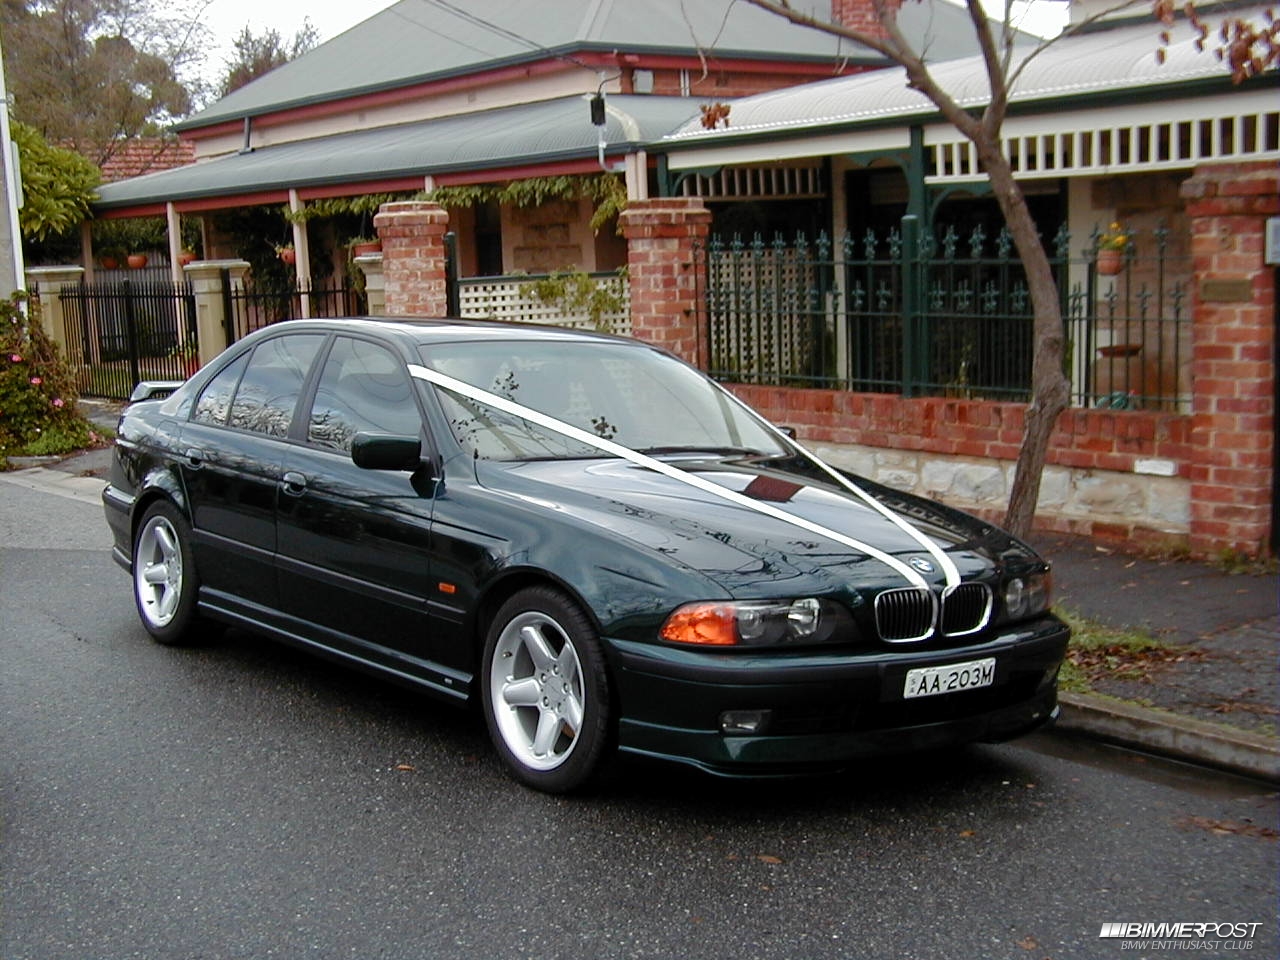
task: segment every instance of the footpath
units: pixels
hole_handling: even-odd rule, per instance
[[[1143,631],[1160,640],[1160,648],[1143,655],[1103,651],[1092,661],[1090,694],[1064,692],[1060,697],[1062,713],[1053,730],[1064,736],[1085,736],[1176,759],[1280,784],[1280,575],[1273,572],[1230,572],[1204,563],[1127,554],[1079,537],[1040,535],[1033,543],[1053,564],[1055,605],[1073,615],[1114,629]],[[111,450],[97,450],[0,474],[0,480],[96,503],[110,467]],[[120,406],[82,401],[91,420],[113,428]]]

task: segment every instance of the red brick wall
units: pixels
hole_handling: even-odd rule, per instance
[[[1273,455],[1275,436],[1275,267],[1263,263],[1263,234],[1266,218],[1280,215],[1280,166],[1272,162],[1204,165],[1181,187],[1192,226],[1192,251],[1196,274],[1193,333],[1194,406],[1192,438],[1195,454],[1191,469],[1192,550],[1201,554],[1225,549],[1252,554],[1265,553],[1270,537]]]
[[[795,427],[805,445],[846,444],[893,450],[1010,462],[1017,459],[1025,425],[1025,404],[937,398],[906,398],[896,395],[729,384],[734,393],[774,423]],[[1051,442],[1047,464],[1079,470],[1103,470],[1131,474],[1139,459],[1163,459],[1177,464],[1178,476],[1190,476],[1192,417],[1171,413],[1073,408],[1062,414]],[[1037,516],[1036,528],[1080,534],[1118,543],[1169,546],[1169,535],[1139,522],[1120,523],[1043,515]],[[989,519],[1000,522],[1001,514],[990,512]]]
[[[1015,460],[1020,447],[1025,426],[1024,404],[942,398],[906,398],[895,395],[734,384],[731,389],[772,421],[797,427],[803,439],[811,442],[854,444],[968,457]],[[1054,435],[1048,462],[1066,467],[1132,472],[1137,459],[1159,458],[1187,464],[1190,458],[1190,417],[1169,413],[1072,408],[1061,417]]]

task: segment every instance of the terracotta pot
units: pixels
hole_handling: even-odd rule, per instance
[[[1134,356],[1142,351],[1142,344],[1136,343],[1122,343],[1099,347],[1098,352],[1104,357],[1125,357]]]
[[[354,244],[350,247],[352,258],[368,255],[375,254],[381,251],[381,241],[372,241],[363,243]]]
[[[118,269],[119,265],[119,261],[116,257],[108,256],[104,256],[100,258],[100,263],[103,269],[110,270]]]
[[[1098,273],[1104,275],[1117,275],[1124,269],[1124,251],[1119,249],[1103,249],[1098,251],[1096,265]]]
[[[127,257],[128,266],[132,269],[140,269],[146,266],[148,262],[148,257],[144,254],[129,254]]]
[[[291,248],[284,248],[279,251],[279,258],[286,264],[293,265],[296,261],[296,253],[295,249],[290,247]]]
[[[197,256],[191,251],[183,251],[179,256],[178,261],[181,266],[185,266],[195,261]]]

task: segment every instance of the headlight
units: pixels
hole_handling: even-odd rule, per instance
[[[661,638],[670,642],[709,646],[761,646],[812,643],[852,639],[852,618],[840,604],[814,598],[803,598],[792,601],[731,601],[690,603],[677,608],[666,620],[660,632]]]
[[[1052,578],[1049,570],[1037,573],[1027,574],[1010,579],[1005,585],[1004,602],[1007,617],[1011,620],[1018,620],[1037,615],[1047,610],[1050,604]]]

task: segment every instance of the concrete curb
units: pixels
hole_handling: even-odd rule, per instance
[[[1064,734],[1089,736],[1100,740],[1182,761],[1214,768],[1280,785],[1280,742],[1273,738],[1108,698],[1074,693],[1060,693],[1061,714],[1052,729]]]
[[[52,469],[41,467],[33,467],[9,472],[0,472],[0,482],[12,484],[30,489],[96,505],[101,505],[101,493],[107,482],[99,478],[78,476]]]

